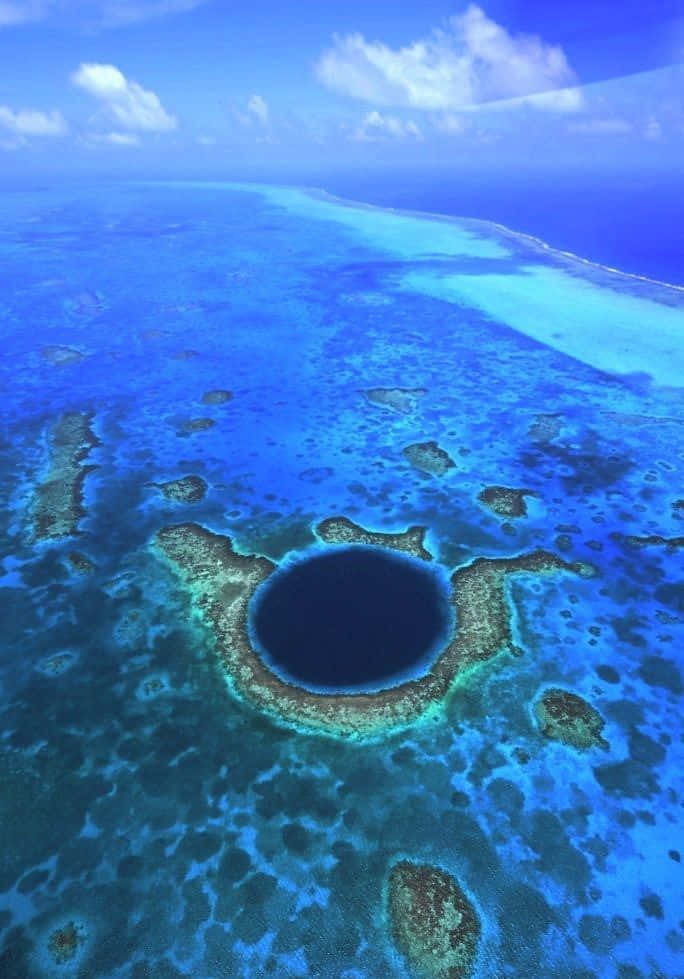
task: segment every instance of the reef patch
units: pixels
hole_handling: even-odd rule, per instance
[[[200,476],[190,475],[178,479],[160,483],[154,483],[150,484],[159,490],[165,498],[175,502],[188,504],[198,502],[204,499],[207,491],[207,483]]]
[[[534,710],[541,733],[549,739],[556,740],[580,750],[587,750],[593,747],[608,749],[608,743],[601,735],[604,725],[604,721],[600,714],[590,704],[577,694],[560,688],[548,688],[535,703]]]
[[[403,454],[414,468],[432,475],[441,476],[456,465],[447,452],[434,441],[411,444],[403,449]]]
[[[429,670],[419,677],[379,691],[359,693],[316,693],[288,683],[270,671],[252,645],[249,636],[249,604],[256,589],[277,567],[267,558],[237,554],[228,537],[218,535],[195,523],[186,523],[161,529],[154,540],[157,548],[183,577],[194,602],[212,628],[231,691],[281,722],[342,738],[365,738],[383,736],[388,730],[412,723],[431,709],[441,707],[457,679],[477,663],[486,661],[504,650],[517,653],[511,633],[511,612],[505,590],[506,576],[519,572],[542,574],[558,569],[582,575],[594,574],[589,565],[567,563],[552,553],[540,550],[510,558],[479,558],[453,572],[447,599],[453,609],[456,627]],[[339,533],[350,543],[376,543],[377,536],[343,518],[329,518],[316,528],[321,539],[334,540]],[[380,535],[388,547],[387,540],[397,536],[407,550],[403,535]]]
[[[55,539],[78,534],[78,521],[86,514],[83,504],[83,486],[85,478],[97,466],[81,464],[92,448],[100,444],[91,427],[94,416],[91,412],[68,412],[59,417],[49,430],[47,437],[49,458],[48,469],[45,479],[36,486],[31,507],[31,516],[36,540]]]
[[[180,437],[206,430],[214,427],[216,423],[214,419],[203,417],[190,419],[182,423],[177,433]]]
[[[420,399],[427,394],[427,389],[421,388],[406,388],[397,387],[393,388],[378,388],[366,389],[361,392],[370,403],[380,406],[401,414],[409,414],[415,410]]]
[[[233,394],[230,390],[222,389],[214,389],[204,393],[201,400],[204,405],[222,405],[232,400]]]
[[[643,548],[653,546],[662,547],[671,552],[684,548],[684,536],[669,537],[665,537],[661,535],[646,535],[642,536],[634,535],[626,535],[619,532],[614,532],[609,535],[618,543],[624,544],[631,548]]]
[[[466,979],[473,975],[481,931],[479,916],[454,877],[438,867],[403,860],[394,865],[389,875],[388,888],[388,909],[393,938],[413,973],[422,979]]]
[[[345,517],[332,517],[324,520],[317,525],[315,531],[318,537],[327,544],[345,544],[356,543],[371,546],[384,547],[403,552],[428,561],[432,561],[432,555],[424,546],[426,528],[417,525],[409,527],[406,531],[398,533],[388,533],[368,531]]]
[[[477,499],[496,515],[504,517],[523,517],[527,515],[526,496],[537,496],[534,491],[526,489],[515,489],[496,485],[485,487],[478,495]]]

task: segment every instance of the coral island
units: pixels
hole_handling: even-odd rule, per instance
[[[527,515],[526,496],[535,496],[534,491],[525,489],[516,489],[500,486],[487,486],[478,495],[478,500],[486,506],[494,513],[503,517],[522,517]]]
[[[403,449],[403,453],[413,467],[432,475],[443,475],[456,465],[447,452],[434,441],[411,444]]]
[[[220,405],[232,400],[233,394],[231,391],[222,389],[216,389],[205,392],[201,400],[206,405]]]
[[[558,688],[547,688],[535,704],[534,710],[541,733],[546,737],[574,747],[580,750],[586,750],[592,747],[609,748],[608,743],[601,735],[604,724],[603,718],[593,707],[577,694]]]
[[[367,389],[361,392],[369,402],[402,414],[409,414],[415,409],[420,398],[426,394],[427,390],[423,388],[397,388],[379,388]]]
[[[445,702],[457,678],[474,665],[487,660],[504,650],[518,652],[511,637],[511,614],[504,588],[507,575],[521,572],[542,574],[559,569],[589,576],[594,571],[588,565],[570,564],[551,553],[541,550],[511,558],[479,558],[451,574],[449,599],[457,626],[427,673],[393,687],[369,693],[316,693],[288,683],[270,671],[249,641],[249,604],[257,588],[277,567],[267,558],[238,554],[229,539],[192,522],[160,529],[154,543],[185,580],[194,602],[214,631],[217,648],[233,692],[270,715],[289,724],[338,737],[361,738],[380,736],[390,729],[408,724]],[[317,529],[323,541],[335,543],[370,543],[420,555],[425,551],[422,528],[412,528],[403,535],[376,535],[340,517],[324,520]]]
[[[477,912],[460,887],[455,878],[441,869],[430,865],[420,865],[404,860],[395,864],[389,876],[388,891],[389,914],[393,938],[413,973],[423,979],[466,979],[473,974],[481,931],[481,925]]]
[[[93,414],[88,412],[69,412],[59,417],[49,430],[47,436],[49,456],[48,471],[44,480],[36,486],[31,508],[35,539],[54,539],[77,534],[79,521],[85,514],[83,503],[83,483],[88,473],[95,469],[95,465],[82,465],[90,450],[99,443],[91,428]]]
[[[194,475],[190,475],[178,479],[169,481],[162,483],[152,483],[151,485],[157,488],[163,494],[165,498],[180,503],[192,503],[199,502],[205,497],[207,489],[207,484],[201,477]]]

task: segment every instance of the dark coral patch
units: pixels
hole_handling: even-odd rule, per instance
[[[478,494],[478,500],[490,509],[495,514],[505,517],[522,517],[527,515],[527,508],[525,497],[537,495],[533,491],[525,489],[516,489],[500,486],[488,486]]]
[[[447,452],[434,441],[428,442],[411,444],[403,449],[403,454],[413,467],[430,474],[440,476],[444,474],[456,465]]]
[[[71,364],[80,362],[84,356],[79,350],[61,345],[50,345],[42,348],[41,355],[47,362],[54,366],[66,366]]]
[[[40,539],[56,539],[78,533],[78,522],[85,514],[83,503],[83,486],[86,475],[96,466],[81,464],[92,448],[100,444],[91,427],[93,415],[87,412],[67,412],[53,424],[48,433],[49,467],[46,477],[35,489],[32,510],[35,538]]]
[[[180,503],[192,503],[199,502],[205,497],[207,489],[207,483],[200,477],[195,475],[192,475],[159,484],[155,483],[150,485],[155,486],[164,496],[167,499]]]
[[[389,913],[393,937],[411,970],[425,979],[466,979],[473,974],[481,930],[478,914],[454,877],[437,867],[400,861],[393,867],[389,877],[388,894]]]
[[[324,520],[316,526],[316,534],[323,541],[330,544],[342,544],[359,543],[371,546],[384,547],[404,552],[427,561],[432,561],[432,556],[423,544],[426,531],[426,527],[412,526],[402,533],[387,533],[368,531],[347,518],[343,517],[332,517]]]
[[[216,389],[205,392],[201,399],[203,404],[208,405],[222,405],[232,400],[233,394],[231,391],[222,389]]]
[[[56,964],[60,965],[71,961],[85,942],[85,930],[83,925],[70,921],[62,927],[56,930],[50,935],[48,943],[48,950],[51,957]]]
[[[214,427],[216,423],[214,419],[203,417],[186,420],[181,426],[178,432],[178,435],[186,435],[205,430]]]
[[[80,552],[72,551],[67,554],[67,560],[72,570],[79,574],[90,574],[95,570],[95,566],[92,561]]]
[[[397,388],[379,388],[367,389],[361,392],[370,403],[383,407],[402,414],[408,414],[415,410],[419,400],[428,392],[423,388]]]
[[[546,737],[573,746],[581,751],[595,746],[607,749],[609,744],[600,735],[605,723],[598,712],[579,695],[559,688],[548,688],[534,705],[535,712],[541,733]]]

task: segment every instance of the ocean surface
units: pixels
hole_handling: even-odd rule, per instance
[[[501,211],[451,219],[354,203],[323,192],[267,184],[141,183],[5,193],[0,218],[0,389],[2,393],[0,567],[0,978],[157,979],[275,976],[363,979],[456,975],[478,979],[677,979],[684,976],[683,829],[684,294],[667,248],[619,263],[621,242],[583,253],[569,231],[547,239],[578,259],[539,242],[540,220],[519,221]],[[354,699],[352,680],[323,702],[284,683],[257,683],[252,597],[265,579],[359,544],[401,553],[407,567],[426,568],[451,610],[449,655],[416,649],[414,671]],[[326,595],[292,587],[281,598],[311,606],[312,633],[326,658],[324,602],[339,597],[351,633],[360,626],[352,582],[344,580]],[[440,195],[410,200],[412,210],[453,211]],[[415,689],[400,712],[391,697]]]
[[[311,181],[340,196],[387,207],[488,220],[535,237],[557,249],[566,250],[598,264],[684,286],[684,202],[679,175],[670,171],[646,171],[559,169],[552,172],[532,169],[498,172],[461,170],[453,168],[400,172],[389,176],[331,173]]]

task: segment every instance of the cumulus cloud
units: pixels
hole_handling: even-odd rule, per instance
[[[120,70],[113,65],[96,63],[83,63],[72,76],[72,81],[77,85],[101,101],[110,117],[114,120],[114,124],[127,129],[153,131],[165,131],[177,128],[177,120],[164,109],[157,95],[153,92],[145,89],[136,82],[128,80]]]
[[[263,97],[257,94],[253,94],[249,99],[247,105],[247,111],[251,116],[263,125],[267,125],[269,121],[269,109],[267,104]]]
[[[403,121],[395,116],[379,113],[376,109],[365,115],[360,125],[353,133],[353,138],[360,142],[373,141],[381,139],[404,139],[409,138],[422,139],[422,134],[418,126],[412,121]]]
[[[42,135],[59,135],[65,132],[67,127],[64,119],[58,111],[46,112],[26,109],[15,111],[6,106],[0,105],[0,126],[19,136]]]
[[[428,110],[447,110],[545,92],[575,85],[576,78],[561,47],[549,44],[536,35],[512,34],[487,16],[479,6],[471,3],[463,14],[450,17],[445,28],[434,30],[429,37],[415,41],[402,48],[394,49],[378,41],[369,42],[359,33],[334,37],[334,45],[320,57],[315,67],[317,78],[329,88],[347,95],[384,106],[405,106]]]

